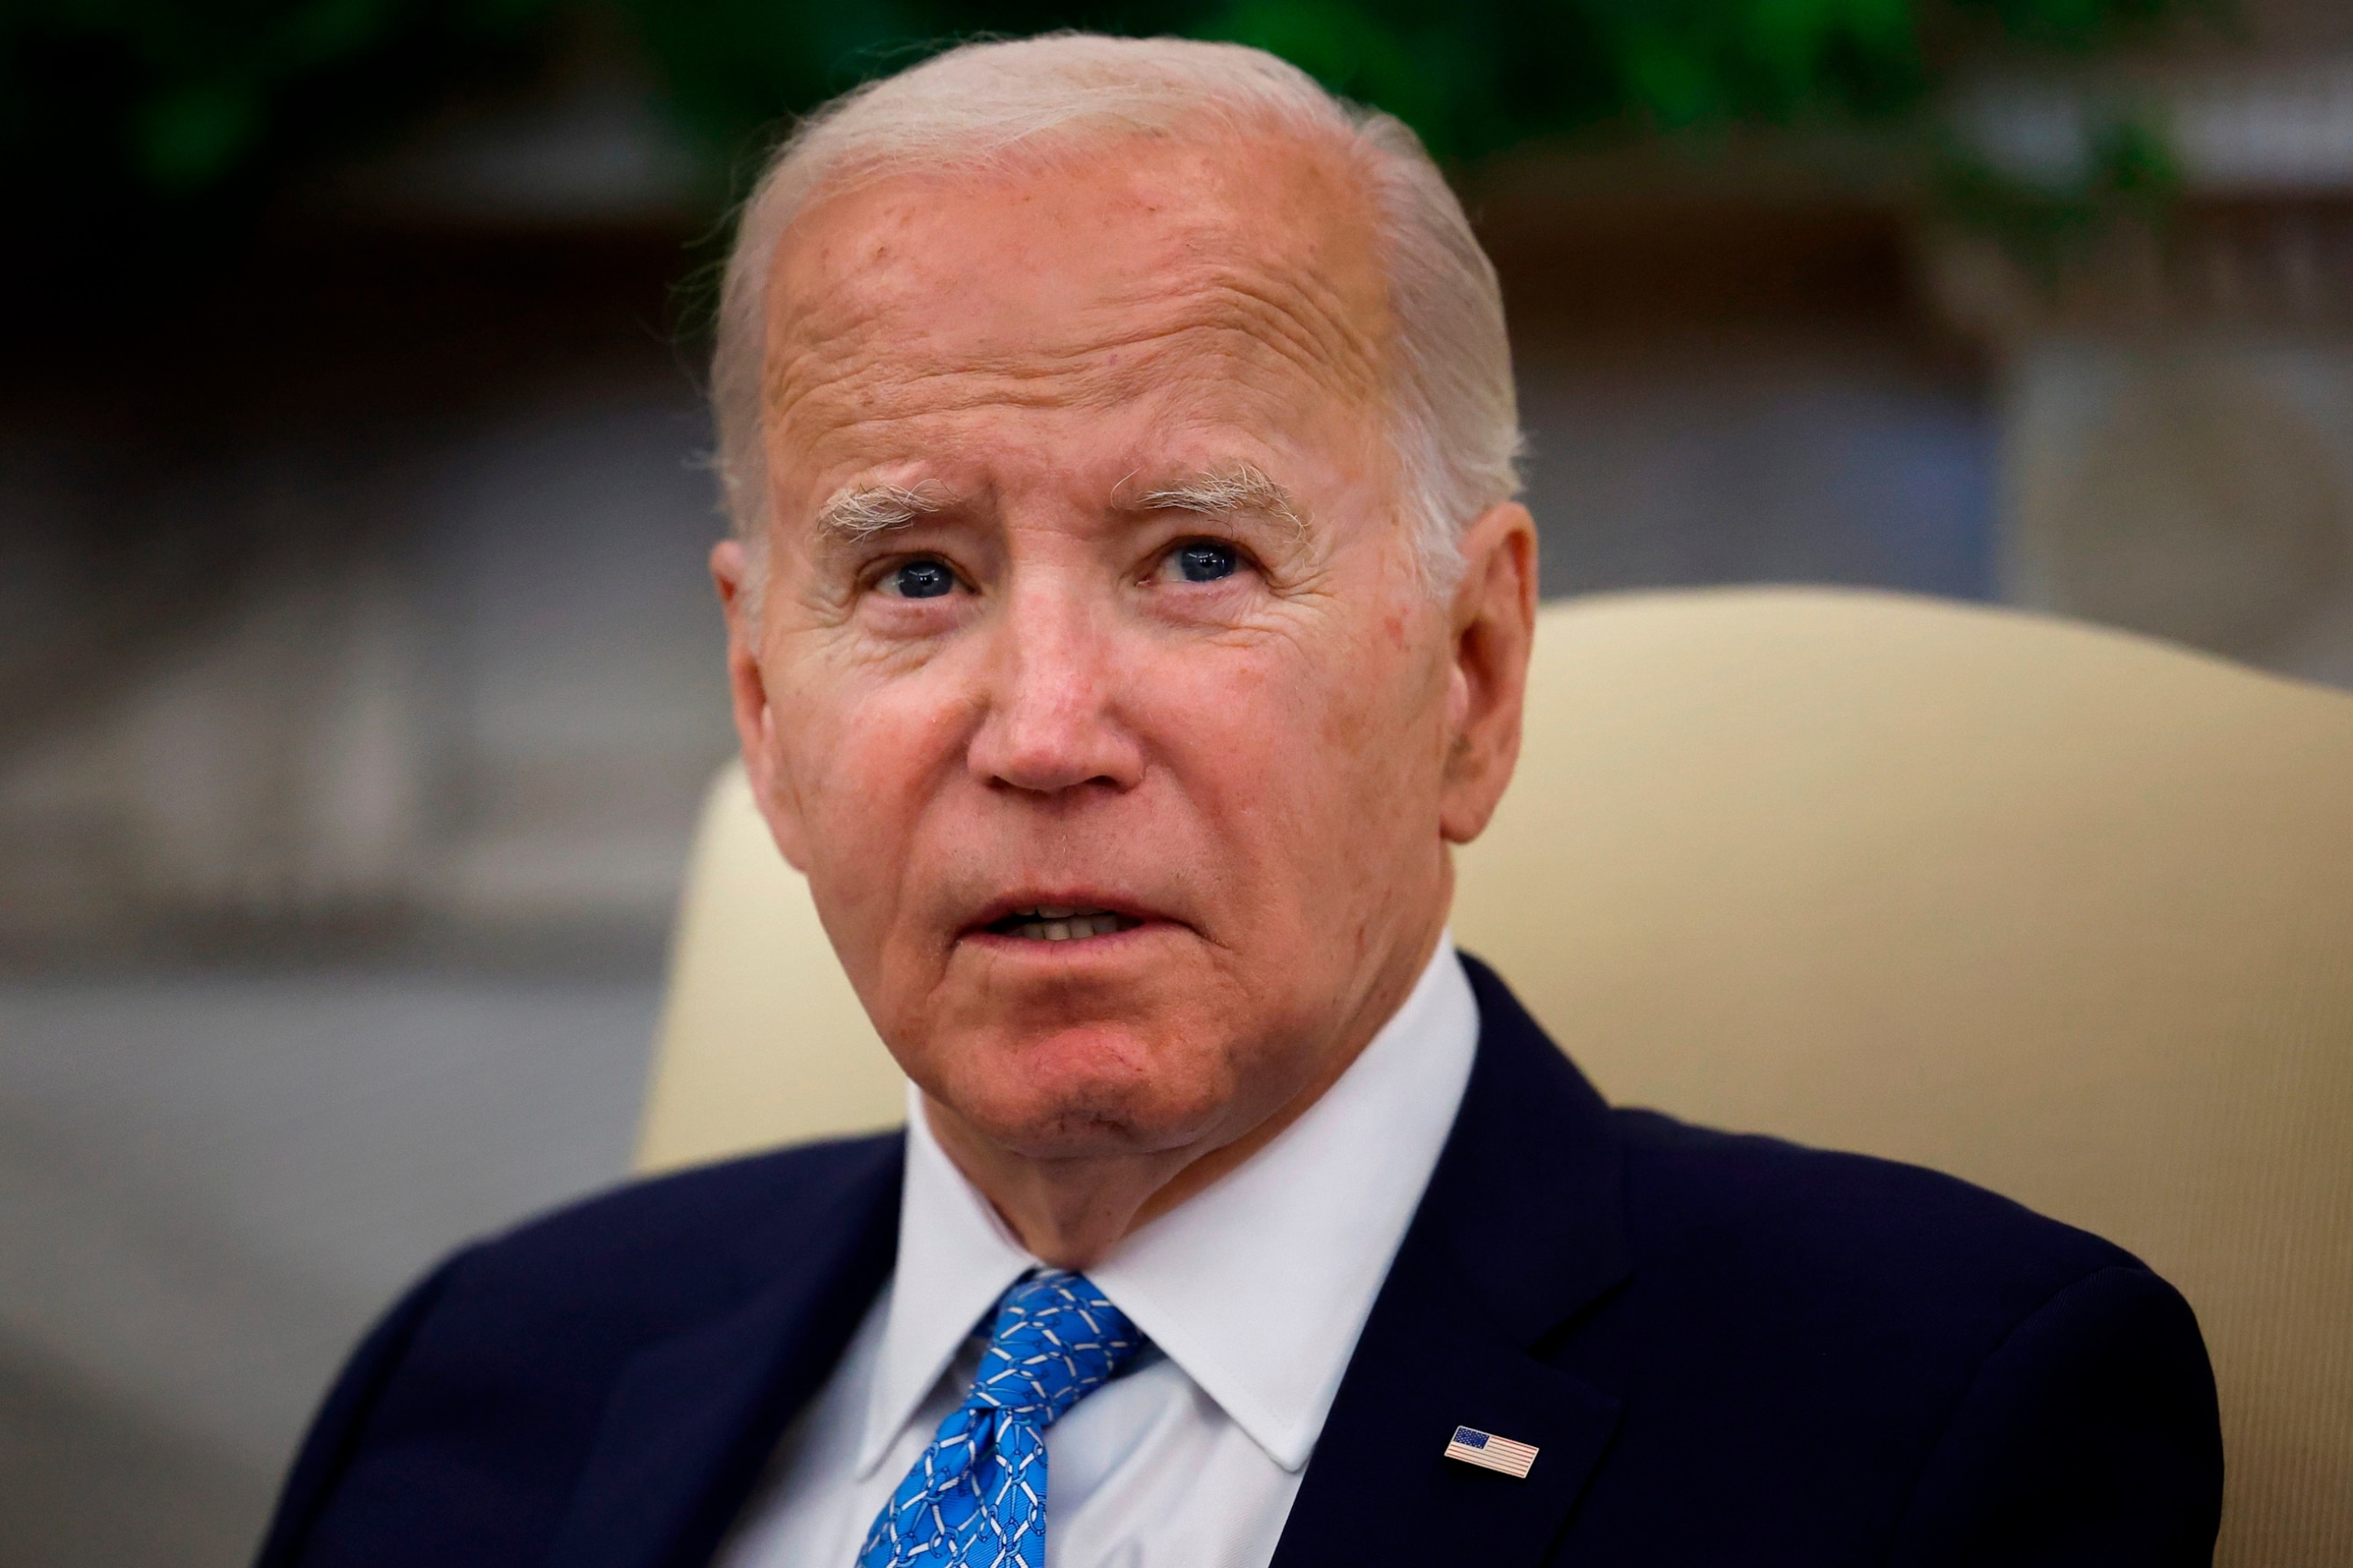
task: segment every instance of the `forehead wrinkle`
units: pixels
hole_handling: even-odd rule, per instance
[[[927,465],[949,450],[927,421],[955,415],[934,402],[906,412],[876,407],[867,400],[854,417],[828,424],[808,442],[794,445],[791,456],[811,474],[849,471],[857,475],[833,492],[833,496],[848,495],[874,482],[863,477],[905,463]],[[1179,458],[1171,465],[1151,461],[1112,485],[1106,499],[1114,509],[1132,512],[1147,510],[1122,498],[1142,472],[1154,491],[1178,491],[1198,482],[1229,482],[1240,470],[1262,475],[1251,463],[1213,461],[1197,469]],[[1151,428],[1164,432],[1176,426],[1205,425],[1209,431],[1251,430],[1279,415],[1282,404],[1279,392],[1251,393],[1249,407],[1261,407],[1263,418],[1251,418],[1248,408],[1222,408],[1216,417],[1200,421],[1180,408],[1151,419]],[[960,510],[994,493],[993,482],[968,493],[951,481],[925,479],[909,487],[927,499],[939,498],[923,514]],[[1270,516],[1276,515],[1275,501],[1289,508],[1281,520],[1303,530],[1307,509],[1285,486],[1269,478],[1264,491],[1250,494]],[[1002,397],[969,399],[994,408],[1005,407]],[[1206,503],[1190,508],[1207,513],[1219,508]],[[1069,408],[1068,401],[1054,399],[1054,408]],[[994,462],[984,457],[984,469],[994,469]]]
[[[1311,378],[1325,382],[1360,407],[1371,407],[1378,400],[1383,384],[1380,352],[1365,333],[1350,324],[1346,310],[1329,308],[1337,302],[1315,300],[1313,291],[1303,291],[1297,299],[1303,311],[1243,276],[1219,281],[1211,294],[1215,303],[1225,306],[1240,323],[1224,327],[1273,350],[1278,356],[1306,370]],[[1333,354],[1334,339],[1343,353]]]
[[[1335,355],[1297,313],[1259,291],[1237,285],[1196,296],[1177,311],[1076,342],[962,356],[929,353],[911,365],[909,355],[808,347],[778,364],[771,384],[770,430],[776,438],[806,417],[813,439],[912,415],[948,415],[986,408],[1112,407],[1144,394],[1199,379],[1170,373],[1170,361],[1207,366],[1227,361],[1303,375],[1356,407],[1375,406],[1379,384],[1361,333],[1346,345],[1360,352]],[[1258,396],[1279,395],[1259,374],[1218,376]]]

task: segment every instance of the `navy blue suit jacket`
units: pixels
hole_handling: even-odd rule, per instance
[[[1489,971],[1470,962],[1483,1028],[1459,1118],[1351,1361],[1281,1540],[1275,1568],[1449,1565],[2206,1563],[2219,1520],[2221,1457],[2211,1372],[2189,1306],[2149,1269],[2116,1247],[1940,1174],[1609,1108]],[[260,1558],[262,1568],[701,1568],[747,1498],[786,1424],[818,1388],[892,1267],[903,1139],[893,1135],[798,1148],[627,1187],[459,1254],[412,1291],[366,1339],[333,1387],[295,1464]],[[1520,1480],[1441,1457],[1458,1424],[1537,1446],[1535,1468]]]

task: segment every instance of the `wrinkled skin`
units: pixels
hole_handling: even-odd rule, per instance
[[[803,210],[776,256],[765,380],[773,525],[759,593],[741,546],[721,544],[712,565],[728,615],[734,710],[755,795],[786,858],[804,872],[847,971],[949,1152],[1038,1256],[1079,1268],[1261,1146],[1333,1083],[1412,988],[1443,927],[1452,885],[1448,846],[1482,829],[1514,763],[1535,599],[1535,533],[1523,508],[1502,504],[1468,524],[1461,586],[1440,596],[1421,575],[1398,504],[1381,393],[1389,321],[1368,204],[1333,150],[1273,135],[1220,141],[1117,140],[1026,175],[894,175]],[[985,928],[1036,905],[1108,908],[1136,923],[1113,934],[1048,943]],[[821,527],[840,496],[884,484],[924,504],[903,523]],[[1221,506],[1165,504],[1166,492],[1244,473],[1282,489]]]

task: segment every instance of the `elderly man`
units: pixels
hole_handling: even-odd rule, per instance
[[[1534,610],[1535,537],[1514,493],[1513,387],[1496,282],[1439,173],[1400,126],[1344,107],[1281,62],[1233,47],[1067,37],[959,49],[842,101],[797,132],[748,207],[728,279],[715,383],[735,537],[713,554],[744,758],[776,840],[809,885],[849,977],[913,1086],[906,1133],[780,1152],[628,1189],[459,1254],[394,1309],[336,1385],[290,1480],[265,1564],[1163,1568],[1377,1563],[2191,1563],[2211,1552],[2221,1467],[2211,1373],[2187,1306],[2131,1256],[1941,1176],[1609,1110],[1490,974],[1449,944],[1450,846],[1479,833],[1511,774]]]

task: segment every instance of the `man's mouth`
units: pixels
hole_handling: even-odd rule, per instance
[[[1110,935],[1134,928],[1142,923],[1138,918],[1104,909],[1059,906],[1041,906],[1012,912],[989,923],[983,928],[993,934],[1029,940],[1058,942]]]

